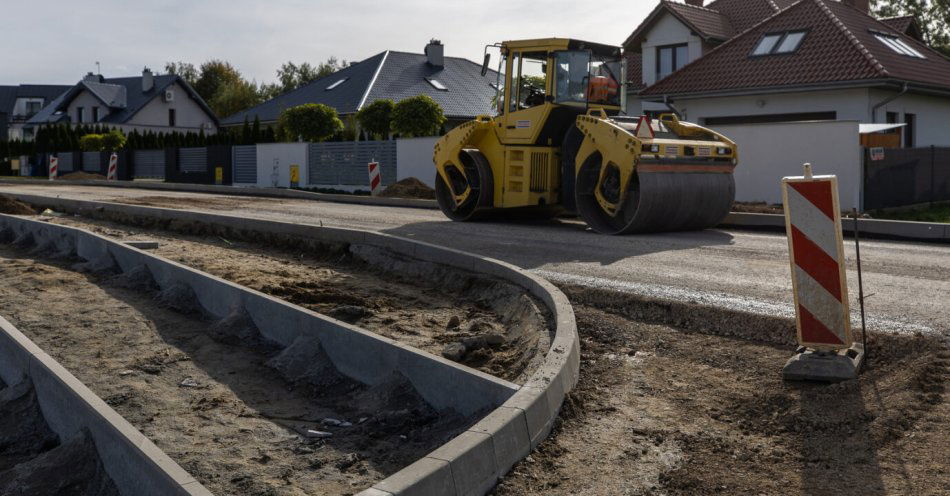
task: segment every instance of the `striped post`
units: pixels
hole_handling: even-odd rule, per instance
[[[117,153],[112,153],[110,157],[107,176],[107,180],[117,180]]]
[[[381,185],[380,168],[378,162],[373,161],[368,163],[369,181],[372,196],[377,196],[381,191]]]
[[[805,164],[805,176],[783,177],[782,186],[797,325],[798,341],[802,346],[822,351],[850,348],[854,344],[851,331],[839,202],[836,175],[812,176],[810,164]]]
[[[49,159],[49,180],[52,181],[56,179],[58,172],[58,157],[51,155]]]

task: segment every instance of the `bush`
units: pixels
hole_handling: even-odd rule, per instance
[[[357,119],[361,127],[368,135],[382,139],[387,138],[392,128],[392,117],[395,104],[392,100],[378,100],[360,110],[357,114]]]
[[[421,95],[400,101],[395,105],[392,118],[392,129],[404,137],[434,136],[439,134],[446,119],[440,106],[430,97],[426,95]]]
[[[113,152],[122,149],[126,143],[126,137],[121,131],[113,129],[107,133],[100,135],[101,139],[101,149],[104,151]]]
[[[286,141],[294,141],[301,139],[306,141],[317,142],[323,141],[343,131],[344,127],[343,123],[338,116],[336,110],[326,105],[320,104],[304,104],[283,110],[278,120],[278,128],[282,139]]]
[[[86,134],[79,139],[80,148],[84,151],[103,151],[103,135],[99,134]]]

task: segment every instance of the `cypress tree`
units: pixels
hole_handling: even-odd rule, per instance
[[[255,144],[261,142],[264,137],[262,134],[261,125],[260,121],[259,116],[255,115],[255,118],[253,122],[253,126],[251,131],[251,135],[252,143],[248,144]]]

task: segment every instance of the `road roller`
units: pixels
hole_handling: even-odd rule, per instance
[[[489,72],[492,46],[500,51],[492,115],[482,115],[449,131],[434,146],[436,200],[447,217],[458,222],[490,218],[542,218],[574,212],[598,233],[612,234],[697,230],[715,226],[729,213],[735,194],[733,171],[738,161],[736,144],[715,131],[682,120],[673,112],[649,116],[624,116],[626,71],[620,47],[571,39],[553,38],[502,42],[487,47],[482,72]]]

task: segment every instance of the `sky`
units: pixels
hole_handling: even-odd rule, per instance
[[[104,77],[137,76],[145,66],[162,73],[167,61],[200,63],[213,58],[229,61],[248,79],[266,83],[276,79],[276,71],[285,61],[319,63],[332,56],[354,62],[388,49],[420,53],[431,37],[443,41],[446,56],[461,56],[480,63],[485,45],[502,40],[557,36],[620,45],[653,8],[657,0],[543,1],[499,0],[404,0],[381,2],[358,0],[335,2],[323,0],[152,0],[148,2],[121,0],[0,0],[3,18],[19,21],[6,23],[0,33],[0,84],[74,84],[99,63]]]

